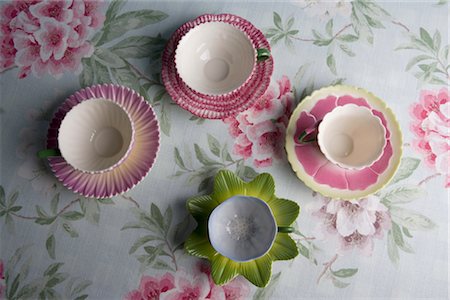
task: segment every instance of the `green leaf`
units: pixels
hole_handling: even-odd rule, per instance
[[[79,296],[73,300],[84,300],[88,298],[88,295],[86,294]]]
[[[150,208],[152,218],[161,229],[164,230],[164,219],[158,206],[153,203],[151,205],[151,210]]]
[[[332,282],[335,287],[340,288],[344,288],[350,285],[350,283],[347,283],[339,280],[334,277],[331,277]]]
[[[14,231],[14,221],[10,214],[6,214],[5,221],[5,222],[8,232],[13,233]]]
[[[94,57],[96,61],[105,66],[112,68],[122,68],[127,66],[126,62],[120,57],[114,53],[107,49],[103,48],[97,48],[94,53]]]
[[[392,222],[392,231],[394,239],[395,242],[398,247],[404,251],[410,253],[414,253],[414,252],[411,246],[405,241],[404,241],[401,229],[400,228],[395,222]]]
[[[418,159],[410,157],[404,157],[406,158],[402,158],[400,166],[394,177],[391,181],[390,184],[394,184],[411,176],[414,171],[418,166],[420,163],[420,159]]]
[[[46,243],[46,248],[48,253],[50,257],[50,258],[55,259],[55,239],[54,235],[51,235],[47,238]]]
[[[58,192],[52,199],[51,202],[51,212],[54,214],[56,214],[60,196]]]
[[[116,17],[103,28],[104,33],[101,39],[98,43],[98,45],[111,41],[116,38],[121,36],[128,32],[148,25],[157,23],[167,18],[168,16],[167,14],[161,11],[142,9],[142,10],[127,12]]]
[[[170,135],[171,126],[169,117],[166,106],[162,104],[161,109],[161,115],[160,126],[161,130],[165,135],[169,137]]]
[[[339,45],[342,51],[348,55],[348,56],[353,57],[355,56],[355,53],[350,50],[350,48],[349,48],[345,45],[343,44],[341,44]]]
[[[107,67],[97,61],[98,62],[94,62],[94,72],[96,75],[96,83],[100,84],[105,83],[112,83],[111,75],[110,74]]]
[[[20,278],[20,274],[17,274],[13,281],[9,290],[9,292],[7,296],[8,298],[13,299],[13,297],[16,292],[18,288],[20,283],[19,278]]]
[[[433,40],[429,34],[425,29],[421,27],[420,30],[420,35],[421,39],[430,49],[434,49]]]
[[[175,269],[173,268],[168,264],[164,261],[160,259],[158,259],[153,263],[152,268],[154,269],[163,270],[167,270],[175,272]]]
[[[168,232],[172,223],[173,214],[171,206],[169,205],[164,213],[164,225],[163,227],[165,232]]]
[[[0,205],[4,207],[6,207],[5,200],[5,192],[3,186],[0,185]]]
[[[65,281],[69,275],[65,273],[57,273],[48,280],[46,284],[46,287],[51,288]]]
[[[185,240],[188,233],[192,230],[190,225],[191,223],[191,218],[192,218],[190,214],[186,214],[182,221],[175,226],[174,239],[175,242],[183,241]]]
[[[335,60],[333,54],[329,54],[327,58],[327,65],[333,74],[337,75],[336,67],[335,62]]]
[[[39,217],[44,218],[45,218],[49,217],[47,213],[38,205],[34,206],[36,207],[36,211]]]
[[[141,229],[152,230],[147,224],[140,222],[127,222],[121,229],[121,231],[128,229]]]
[[[433,36],[433,42],[434,48],[436,51],[439,50],[439,49],[441,45],[441,35],[439,31],[437,30],[436,30]]]
[[[329,36],[330,37],[332,37],[333,33],[333,19],[331,18],[326,24],[325,28],[326,32]]]
[[[68,211],[70,212],[66,212],[62,214],[61,213],[61,217],[67,220],[73,221],[82,219],[84,216],[85,215],[77,211]]]
[[[366,15],[363,16],[366,18],[367,22],[369,25],[370,26],[374,28],[385,28],[381,22]]]
[[[76,295],[82,292],[93,283],[89,280],[81,280],[73,289],[71,293],[72,295]]]
[[[133,244],[129,251],[129,253],[130,255],[137,251],[138,248],[151,241],[157,240],[161,240],[161,238],[156,236],[151,235],[147,235],[137,239]]]
[[[402,232],[403,230],[404,235],[410,238],[414,238],[413,237],[410,232],[406,227],[402,227]]]
[[[80,75],[79,76],[79,82],[81,87],[86,87],[91,86],[94,82],[94,74],[92,66],[92,60],[89,58],[84,58],[80,61],[82,62],[83,69]]]
[[[290,17],[287,22],[286,25],[286,31],[289,31],[292,27],[295,21],[294,17]]]
[[[390,230],[388,231],[387,240],[387,245],[388,255],[391,261],[396,265],[398,264],[399,260],[399,256],[398,249],[393,236],[392,230]]]
[[[392,220],[398,224],[411,230],[430,230],[436,227],[435,223],[428,218],[415,211],[402,208],[393,206],[390,209],[390,211]]]
[[[432,59],[432,57],[427,55],[419,55],[417,56],[412,58],[408,63],[405,69],[405,71],[408,71],[415,65],[419,62],[423,60],[430,59]]]
[[[175,162],[179,168],[184,169],[182,170],[187,170],[187,168],[186,168],[183,160],[181,156],[178,148],[176,146],[174,149],[174,156]]]
[[[21,288],[17,294],[16,299],[32,299],[34,298],[38,288],[37,286],[32,286],[34,285],[27,284]]]
[[[132,36],[127,38],[126,38],[110,48],[112,52],[123,58],[142,58],[149,57],[153,53],[157,51],[162,52],[167,41],[161,37],[137,36]]]
[[[105,17],[105,25],[111,22],[117,16],[118,12],[122,9],[126,2],[123,0],[113,0],[110,4],[106,12]]]
[[[358,40],[358,36],[357,36],[350,34],[343,34],[345,35],[338,36],[337,39],[341,41],[348,42],[354,42]]]
[[[50,277],[57,272],[62,265],[64,265],[64,263],[53,263],[48,267],[44,273],[44,276],[48,276]]]
[[[97,202],[104,205],[110,205],[114,204],[114,201],[110,198],[99,198],[101,199],[96,199]]]
[[[206,153],[200,147],[198,144],[194,144],[195,154],[198,161],[205,165],[209,166],[210,165],[218,164],[217,162],[208,157]]]
[[[63,223],[62,225],[64,230],[69,234],[71,238],[75,238],[79,236],[78,232],[69,224],[71,223]]]
[[[249,180],[253,180],[255,178],[259,175],[254,169],[248,166],[244,166],[243,176],[247,179]]]
[[[208,143],[210,151],[215,155],[215,156],[220,157],[220,144],[218,140],[210,134],[208,132],[207,137]]]
[[[14,206],[8,209],[10,210],[7,211],[16,212],[22,209],[22,206]]]
[[[282,20],[280,16],[277,12],[273,12],[273,21],[275,26],[279,29],[283,31]]]
[[[225,146],[222,148],[221,156],[222,160],[230,162],[234,162],[227,148],[227,145],[223,145]]]
[[[6,206],[10,207],[16,202],[19,194],[19,192],[18,191],[14,192],[12,195],[11,194],[9,198],[8,205]]]
[[[382,200],[387,201],[391,204],[399,204],[408,203],[423,196],[424,195],[424,191],[421,187],[417,186],[401,186],[387,192],[382,196]]]
[[[299,242],[298,241],[297,245],[299,252],[301,255],[308,259],[310,259],[310,252],[308,248],[301,243]]]
[[[84,214],[84,216],[88,222],[92,224],[97,225],[99,221],[100,217],[100,211],[99,207],[98,202],[94,199],[81,198],[80,205]]]
[[[354,275],[358,272],[358,269],[356,268],[348,268],[344,269],[340,269],[336,271],[332,271],[332,274],[337,277],[343,278],[350,277]]]
[[[54,222],[56,218],[57,217],[48,217],[44,218],[38,217],[35,221],[35,223],[42,225],[48,225]]]

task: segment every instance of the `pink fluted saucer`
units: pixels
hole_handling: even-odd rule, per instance
[[[125,192],[140,182],[149,172],[155,161],[159,147],[159,127],[157,118],[151,106],[136,92],[126,87],[109,84],[102,84],[82,89],[71,96],[63,103],[55,114],[50,124],[47,136],[47,149],[58,149],[58,131],[62,121],[67,113],[80,102],[98,98],[108,99],[120,105],[127,111],[135,126],[135,137],[134,144],[127,158],[119,165],[110,171],[102,173],[89,174],[75,169],[62,157],[49,157],[49,164],[55,175],[66,187],[86,197],[99,198],[108,198]]]
[[[255,27],[248,21],[238,16],[230,14],[220,14],[218,15],[206,14],[184,24],[179,28],[175,32],[170,39],[163,53],[162,60],[162,70],[161,75],[165,86],[172,99],[179,105],[193,114],[202,118],[215,119],[222,119],[245,110],[263,95],[269,86],[271,77],[273,70],[273,60],[271,57],[267,60],[256,63],[253,71],[251,75],[244,85],[232,92],[222,95],[208,95],[197,92],[188,87],[178,75],[175,63],[175,57],[177,45],[185,34],[193,28],[200,24],[208,22],[222,22],[230,24],[243,31],[250,39],[255,49],[263,48],[270,49],[270,45],[260,30]]]
[[[402,136],[400,128],[394,114],[381,99],[362,89],[343,85],[324,88],[315,92],[310,96],[301,101],[292,115],[288,127],[286,137],[286,149],[289,162],[299,178],[310,188],[328,197],[342,199],[355,199],[365,197],[378,191],[391,180],[399,166],[402,153]],[[380,158],[371,165],[360,170],[345,169],[329,161],[320,150],[318,142],[300,143],[299,138],[304,131],[308,132],[320,122],[326,114],[338,106],[342,106],[348,104],[352,104],[369,108],[381,121],[386,131],[386,144]]]

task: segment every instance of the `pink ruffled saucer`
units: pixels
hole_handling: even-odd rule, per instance
[[[110,171],[92,174],[83,172],[75,169],[62,157],[48,157],[49,163],[55,175],[66,187],[86,197],[99,198],[108,198],[125,192],[140,182],[149,172],[155,161],[159,147],[159,127],[157,118],[151,106],[136,92],[126,87],[109,84],[102,84],[82,89],[71,96],[63,103],[55,114],[50,124],[47,136],[47,149],[58,149],[58,132],[61,122],[69,111],[80,102],[96,98],[103,98],[111,100],[123,107],[129,114],[135,126],[135,139],[134,144],[128,156],[121,164]]]
[[[248,21],[238,16],[230,14],[206,14],[184,24],[179,28],[175,32],[170,39],[162,55],[162,69],[161,74],[163,82],[169,94],[176,103],[193,114],[202,118],[215,119],[222,119],[245,110],[263,95],[269,86],[271,77],[273,70],[273,61],[272,57],[264,61],[257,62],[250,77],[243,86],[228,94],[216,96],[203,94],[193,90],[186,85],[177,73],[175,62],[175,54],[177,46],[182,37],[191,29],[200,24],[208,22],[222,22],[230,24],[243,31],[251,40],[255,49],[264,48],[270,50],[270,46],[267,40],[261,31],[255,27]]]
[[[352,199],[361,198],[376,192],[389,182],[394,175],[399,165],[402,152],[402,138],[399,125],[394,115],[384,102],[372,94],[362,89],[346,86],[332,86],[315,92],[300,103],[291,117],[286,135],[286,148],[288,155],[288,159],[297,175],[310,188],[328,197],[343,199]],[[379,117],[386,130],[386,145],[380,158],[370,166],[359,170],[345,169],[329,161],[320,150],[317,142],[300,143],[299,138],[303,132],[310,132],[323,118],[329,112],[337,106],[342,106],[350,103],[369,108],[375,116]]]

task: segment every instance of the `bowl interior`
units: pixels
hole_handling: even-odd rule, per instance
[[[208,232],[211,245],[221,254],[235,261],[247,261],[255,259],[263,255],[270,250],[276,235],[277,227],[274,217],[268,205],[260,199],[254,197],[242,196],[233,196],[222,203],[214,209],[209,218],[208,223]]]
[[[58,137],[58,143],[62,155],[70,165],[79,170],[87,172],[100,172],[111,168],[118,164],[125,156],[132,144],[133,130],[132,122],[129,116],[125,110],[117,104],[107,99],[92,99],[84,102],[77,105],[67,113],[60,126]]]
[[[357,169],[363,168],[370,165],[381,157],[386,143],[385,133],[385,129],[379,118],[373,115],[371,111],[365,107],[350,104],[337,107],[325,116],[319,126],[318,141],[321,150],[328,159],[333,162],[344,168]]]
[[[177,70],[181,78],[190,88],[201,93],[213,95],[217,95],[229,93],[243,85],[250,76],[253,70],[256,59],[256,53],[251,41],[246,34],[232,25],[222,22],[207,22],[199,25],[189,31],[181,40],[176,49],[175,61]]]

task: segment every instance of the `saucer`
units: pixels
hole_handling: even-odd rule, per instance
[[[180,77],[177,72],[175,61],[175,56],[177,47],[182,38],[192,29],[198,25],[209,22],[222,22],[232,25],[246,34],[250,39],[255,49],[265,48],[270,50],[270,45],[260,30],[255,27],[248,21],[238,16],[227,14],[211,15],[213,14],[206,14],[186,23],[176,30],[168,42],[162,56],[162,66],[161,77],[168,92],[174,101],[183,108],[189,111],[193,114],[202,118],[215,119],[222,119],[248,109],[258,99],[263,95],[269,86],[271,77],[273,70],[273,58],[271,57],[263,61],[256,63],[252,74],[243,86],[230,93],[222,95],[208,95],[197,92],[187,86]]]
[[[365,197],[376,192],[385,186],[393,177],[399,166],[402,154],[402,136],[400,128],[395,116],[383,101],[371,93],[360,88],[340,85],[324,88],[314,92],[311,96],[306,97],[295,109],[290,119],[286,135],[286,149],[288,159],[297,176],[309,187],[327,197],[342,199],[356,199]],[[386,131],[386,144],[380,158],[368,167],[358,170],[345,169],[329,161],[320,150],[318,143],[314,141],[307,143],[299,143],[298,138],[303,132],[316,126],[324,117],[328,113],[336,107],[345,105],[352,104],[369,108],[381,121]]]
[[[90,174],[74,169],[63,157],[48,157],[49,164],[56,177],[68,188],[86,197],[99,198],[108,198],[125,192],[135,186],[147,175],[155,161],[159,147],[159,127],[157,118],[152,108],[142,96],[127,87],[109,84],[91,86],[78,91],[67,99],[60,107],[51,121],[47,136],[47,149],[58,149],[58,132],[65,115],[74,107],[81,102],[93,99],[107,99],[116,103],[121,106],[127,111],[134,124],[135,134],[134,144],[128,156],[120,165],[108,172]]]

